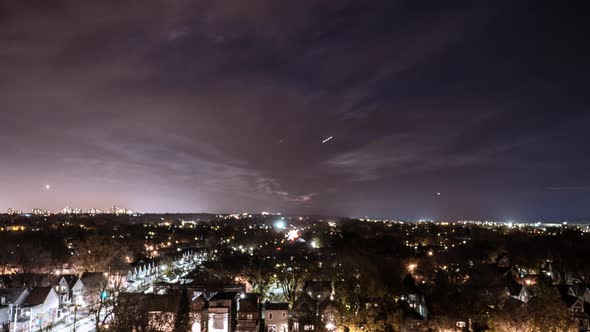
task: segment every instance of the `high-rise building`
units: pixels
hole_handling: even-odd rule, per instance
[[[46,209],[42,209],[36,208],[32,210],[32,214],[38,216],[48,216],[52,213],[48,210]]]

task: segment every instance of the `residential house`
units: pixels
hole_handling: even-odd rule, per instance
[[[219,292],[209,299],[208,316],[208,332],[234,332],[237,324],[236,317],[238,293],[232,292]]]
[[[30,290],[30,291],[20,308],[15,308],[17,320],[14,324],[16,324],[16,330],[27,328],[33,331],[45,329],[53,324],[58,319],[59,297],[52,286],[45,287],[36,287]]]
[[[293,307],[292,314],[291,331],[297,332],[304,331],[314,331],[318,328],[319,314],[319,307],[320,301],[317,297],[313,299],[308,293],[304,293],[294,302]]]
[[[426,305],[426,301],[424,295],[418,291],[406,294],[401,297],[401,300],[405,302],[424,320],[428,318],[428,310]]]
[[[306,281],[303,286],[303,292],[313,298],[318,298],[322,301],[327,298],[331,297],[333,294],[333,284],[329,281]]]
[[[590,303],[590,290],[588,286],[587,285],[579,284],[573,284],[568,287],[567,294],[574,296],[578,298],[587,303]]]
[[[402,332],[421,332],[426,331],[425,319],[412,308],[406,305],[402,306],[400,330]]]
[[[551,280],[554,284],[559,285],[572,285],[581,283],[583,279],[571,271],[566,270],[563,265],[559,262],[555,262],[548,260],[544,265],[542,269],[542,273]]]
[[[289,322],[289,303],[274,303],[266,302],[264,305],[264,311],[263,315],[264,319],[264,332],[288,332]]]
[[[237,321],[236,332],[259,332],[261,325],[261,311],[259,297],[257,294],[247,294],[241,296],[238,302],[237,313]]]
[[[21,305],[28,295],[29,291],[25,288],[21,288],[19,289],[0,289],[0,330],[8,330],[9,324],[14,318],[14,307]]]
[[[588,331],[590,328],[590,306],[582,300],[574,296],[566,295],[563,299],[570,312],[572,320],[575,322],[580,332],[581,331]]]
[[[144,295],[144,302],[147,306],[148,320],[148,324],[156,330],[165,332],[168,331],[173,331],[177,313],[178,313],[181,295],[176,292],[163,295],[158,295],[154,294]]]
[[[199,332],[206,331],[207,325],[207,314],[208,302],[206,298],[202,294],[194,293],[190,300],[191,330],[193,332]]]
[[[308,293],[303,293],[297,301],[293,304],[291,331],[299,332],[300,331],[340,331],[341,316],[330,296],[321,299],[321,293],[312,298]]]
[[[80,286],[82,284],[79,278],[75,275],[64,275],[60,276],[56,285],[55,284],[55,289],[57,293],[60,298],[60,305],[65,306],[70,305],[73,301],[73,289],[75,285]],[[79,291],[81,287],[78,288],[78,292]]]
[[[510,282],[506,287],[505,291],[508,296],[515,299],[520,301],[526,304],[531,299],[532,295],[527,289],[526,287],[522,285],[515,282]]]
[[[321,328],[327,331],[340,331],[339,327],[341,322],[341,318],[340,313],[337,309],[334,302],[329,298],[327,298],[319,304],[319,308],[320,320]]]
[[[425,320],[428,318],[428,310],[426,304],[425,297],[417,286],[414,279],[411,274],[407,274],[404,278],[402,285],[402,296],[399,298],[405,303]]]
[[[508,256],[504,254],[501,255],[496,258],[496,264],[497,268],[502,269],[509,269],[511,265],[511,262]]]
[[[164,332],[169,331],[173,331],[176,318],[180,305],[182,296],[180,291],[176,291],[165,294],[120,293],[119,297],[119,303],[123,306],[136,309],[147,314],[147,322],[151,329]],[[206,317],[207,305],[207,301],[202,295],[191,299],[189,294],[189,324],[191,328],[191,332],[202,332],[206,330],[206,326],[201,323],[202,317]]]
[[[584,292],[582,291],[581,297],[574,295],[577,291],[579,294],[581,289],[572,289],[572,287],[567,285],[557,285],[556,289],[560,295],[562,300],[565,304],[570,312],[571,318],[576,324],[578,327],[579,331],[586,331],[590,330],[590,303],[586,303],[583,298]]]

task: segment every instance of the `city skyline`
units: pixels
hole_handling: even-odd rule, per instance
[[[590,156],[586,152],[590,134],[589,96],[587,92],[590,50],[585,41],[588,31],[581,5],[528,2],[489,5],[468,2],[415,4],[401,1],[374,1],[369,3],[308,1],[277,4],[270,0],[254,0],[245,4],[229,1],[158,0],[140,6],[130,0],[114,4],[101,1],[9,2],[0,5],[0,38],[5,46],[0,52],[0,99],[4,125],[0,135],[0,210],[64,209],[65,205],[85,209],[118,205],[140,212],[208,212],[277,211],[288,213],[410,219],[568,220],[590,218]]]

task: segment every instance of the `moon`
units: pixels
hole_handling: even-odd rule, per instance
[[[50,190],[51,189],[51,185],[47,184],[46,183],[45,188],[46,190]]]

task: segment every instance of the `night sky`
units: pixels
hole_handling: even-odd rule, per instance
[[[0,0],[0,209],[16,208],[28,211],[35,207],[59,210],[67,205],[82,208],[107,208],[114,204],[145,212],[278,212],[397,218],[560,219],[590,217],[590,38],[587,9],[580,2],[473,1],[432,1],[122,0],[52,1]]]

